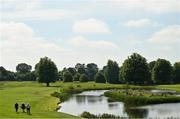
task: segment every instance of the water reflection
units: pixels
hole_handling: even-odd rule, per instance
[[[142,109],[144,108],[140,109],[129,107],[125,107],[124,110],[124,112],[128,114],[128,117],[135,118],[147,118],[147,117],[149,113],[148,114],[148,109]]]
[[[68,113],[74,115],[80,115],[82,112],[87,111],[94,114],[101,114],[106,113],[124,117],[141,118],[159,118],[176,117],[180,117],[180,112],[179,114],[180,107],[180,103],[165,104],[157,105],[153,105],[138,107],[129,107],[126,103],[126,106],[123,102],[109,101],[107,97],[103,96],[105,90],[101,90],[97,91],[85,91],[82,93],[73,95],[69,100],[64,102],[59,105],[61,105],[60,112]]]
[[[86,101],[86,97],[84,96],[80,96],[79,95],[71,97],[74,99],[74,97],[77,103],[77,104],[81,105],[79,104],[85,104]]]

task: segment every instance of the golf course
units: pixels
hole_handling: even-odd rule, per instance
[[[58,106],[59,99],[50,95],[54,92],[59,92],[61,88],[62,89],[69,89],[67,88],[72,87],[75,89],[88,90],[109,89],[118,89],[124,88],[124,85],[118,84],[103,84],[91,82],[85,83],[74,83],[76,82],[70,83],[65,83],[61,82],[51,83],[51,87],[46,87],[45,84],[40,83],[33,81],[29,81],[15,82],[17,81],[10,82],[6,81],[2,81],[1,83],[0,81],[0,118],[81,118],[79,117],[59,112],[55,111]],[[16,114],[14,107],[14,105],[16,102],[20,104],[23,102],[25,103],[29,103],[31,106],[31,115],[28,115],[20,110]],[[180,91],[180,85],[159,85],[157,86],[148,86],[145,88],[151,88],[164,89]],[[130,86],[130,88],[137,88],[142,86]]]

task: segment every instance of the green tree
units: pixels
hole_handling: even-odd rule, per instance
[[[152,71],[154,66],[156,62],[157,61],[152,61],[148,63],[148,67],[150,71],[151,73]]]
[[[86,70],[89,80],[92,80],[93,81],[95,76],[98,71],[98,66],[94,63],[89,63],[88,65],[87,63]]]
[[[83,74],[81,74],[80,78],[80,82],[88,82],[88,78],[87,75]]]
[[[172,82],[172,67],[169,61],[168,61],[164,59],[158,59],[156,62],[152,71],[152,77],[155,82],[155,83],[160,84],[168,84]]]
[[[82,74],[86,74],[85,64],[83,64],[77,63],[75,66],[76,69],[78,73]]]
[[[67,69],[71,74],[73,77],[76,73],[76,69],[72,67],[70,67]]]
[[[104,70],[105,78],[108,83],[119,83],[119,67],[117,63],[117,62],[110,60],[109,59],[107,65]]]
[[[58,72],[59,76],[59,80],[62,81],[63,81],[63,71],[60,71]]]
[[[73,81],[79,81],[80,79],[81,74],[80,73],[76,73],[73,78]]]
[[[49,86],[49,83],[54,82],[58,80],[58,72],[57,68],[55,64],[52,60],[47,57],[43,57],[45,58],[41,58],[38,64],[37,66],[36,64],[36,68],[35,71],[37,76],[38,82],[42,83],[46,83],[47,86]]]
[[[21,63],[16,66],[16,71],[19,73],[26,73],[31,71],[32,68],[33,67],[25,63]]]
[[[120,78],[121,78],[120,80],[127,83],[132,84],[136,84],[140,85],[145,84],[150,81],[150,73],[148,67],[148,65],[145,58],[140,55],[136,53],[133,53],[132,55],[128,57],[129,58],[125,60],[121,68],[120,73]]]
[[[106,80],[102,71],[98,71],[95,76],[95,82],[98,83],[106,83]]]
[[[173,83],[178,84],[176,83],[180,83],[180,62],[176,62],[173,67]]]
[[[0,69],[0,81],[4,81],[8,80],[8,72],[5,68],[1,66]]]
[[[65,71],[63,74],[63,82],[72,82],[73,80],[73,78],[70,72],[69,71]]]

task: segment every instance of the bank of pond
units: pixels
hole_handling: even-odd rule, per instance
[[[127,117],[138,118],[169,117],[176,117],[180,116],[179,112],[180,108],[180,97],[178,92],[174,91],[166,90],[162,90],[152,89],[151,87],[147,88],[133,88],[111,89],[101,90],[93,89],[95,90],[89,89],[85,89],[77,88],[78,86],[75,88],[72,86],[70,86],[66,89],[61,89],[60,92],[55,92],[50,95],[60,98],[59,106],[57,109],[57,111],[66,113],[87,118],[106,118],[104,117],[111,118],[122,118]]]

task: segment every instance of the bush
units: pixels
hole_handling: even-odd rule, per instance
[[[110,119],[114,118],[112,119],[127,119],[122,117],[121,117],[113,115],[114,114],[109,114],[105,113],[97,115],[91,114],[90,112],[84,111],[80,116],[84,118],[95,118],[102,119],[106,118]]]
[[[106,83],[105,77],[104,76],[102,72],[98,72],[95,76],[95,82],[98,83]]]
[[[83,74],[80,76],[80,82],[88,82],[88,78],[87,75]]]
[[[79,81],[81,75],[78,73],[76,73],[73,78],[73,81]]]
[[[70,72],[66,71],[65,73],[64,71],[63,78],[63,82],[72,82],[73,80],[73,78]]]
[[[80,116],[84,118],[98,118],[96,116],[90,113],[85,111],[86,112],[83,112]]]

